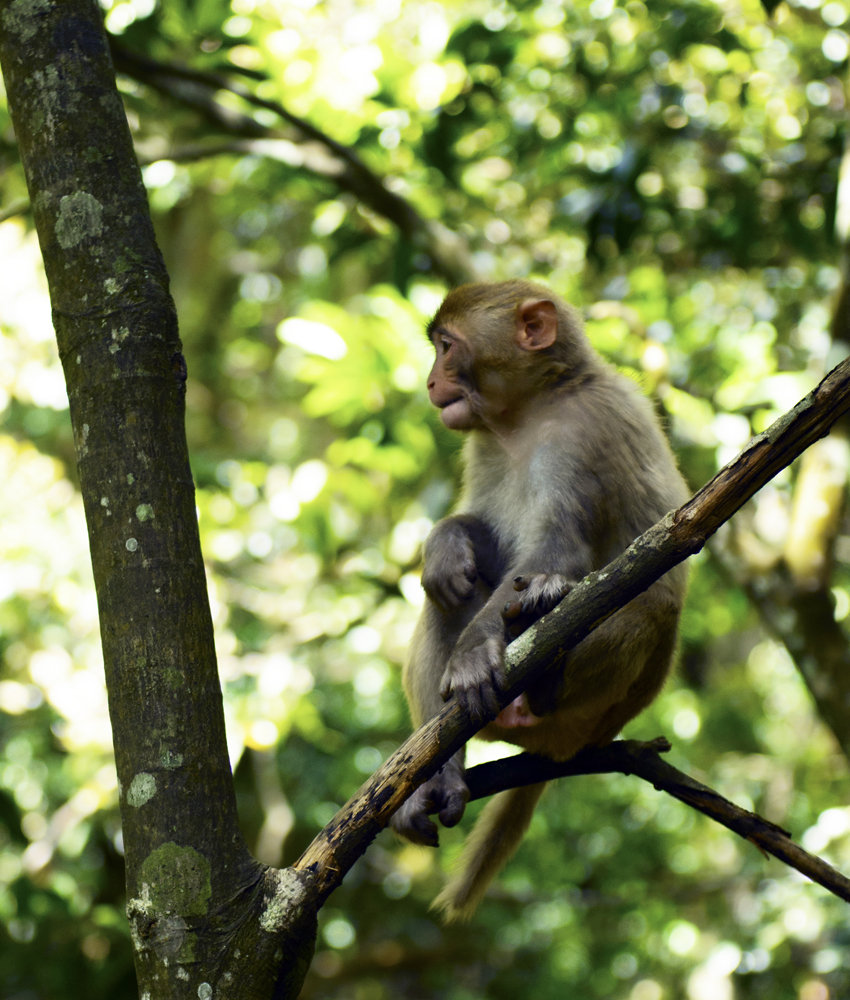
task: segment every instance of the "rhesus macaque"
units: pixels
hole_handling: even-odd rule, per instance
[[[497,711],[506,640],[554,606],[586,573],[602,567],[689,495],[651,406],[631,381],[615,373],[592,349],[573,310],[547,289],[520,279],[501,283],[464,285],[449,294],[427,328],[437,356],[428,380],[429,396],[447,427],[467,433],[463,485],[456,512],[436,525],[425,544],[422,582],[427,596],[404,673],[404,685],[414,725],[420,726],[454,696],[474,719]],[[509,742],[556,760],[567,760],[583,747],[605,745],[659,693],[673,657],[687,574],[680,565],[596,629],[483,728],[479,737]],[[451,921],[472,914],[488,883],[519,844],[544,786],[540,784],[499,793],[487,804],[466,843],[458,871],[433,904]],[[437,826],[428,816],[435,812],[445,827],[460,820],[468,796],[460,752],[399,809],[391,824],[413,842],[437,845]]]

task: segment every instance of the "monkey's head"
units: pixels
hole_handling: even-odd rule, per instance
[[[556,386],[583,374],[593,362],[594,355],[576,313],[565,302],[543,287],[520,279],[498,283],[477,283],[460,286],[449,293],[426,329],[437,354],[427,382],[431,402],[440,409],[442,422],[449,428],[463,431],[481,428],[508,430],[520,417],[529,401]]]

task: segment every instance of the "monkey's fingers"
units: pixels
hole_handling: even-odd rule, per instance
[[[419,813],[412,817],[408,826],[403,832],[404,836],[412,842],[421,845],[435,847],[439,846],[439,839],[438,826],[423,813]]]
[[[511,621],[518,617],[523,611],[522,601],[517,599],[506,602],[502,610],[502,616],[504,620]]]
[[[441,780],[439,788],[435,790],[434,799],[439,810],[438,815],[441,824],[446,827],[451,827],[457,824],[462,817],[469,797],[469,790],[463,778],[458,774],[454,777],[445,771],[441,771],[439,776]]]
[[[519,577],[514,578],[514,589],[521,593],[521,597],[507,603],[502,615],[509,621],[522,615],[533,616],[532,620],[548,612],[570,592],[574,585],[574,581],[559,573],[538,573]]]
[[[468,797],[468,791],[465,796],[453,795],[448,800],[446,805],[438,814],[440,822],[443,826],[449,828],[454,826],[459,822],[463,815]]]
[[[496,716],[500,710],[499,689],[495,679],[490,679],[473,686],[455,689],[454,693],[465,712],[472,720],[483,723],[486,718]]]
[[[466,684],[458,683],[448,670],[444,674],[440,689],[443,700],[447,701],[454,697],[467,715],[475,721],[483,721],[489,715],[497,715],[500,708],[498,693],[498,682],[492,678],[482,681],[477,684]]]
[[[453,691],[453,675],[450,667],[447,667],[444,671],[440,683],[440,694],[443,700],[447,701],[451,698]]]
[[[446,589],[452,597],[454,605],[458,605],[468,600],[474,592],[475,584],[478,576],[476,567],[472,564],[463,566],[444,581]]]
[[[505,623],[506,629],[511,638],[516,638],[540,617],[541,612],[529,613],[522,599],[507,601],[502,610],[502,617]]]
[[[506,632],[511,639],[517,639],[533,622],[533,620],[521,619],[523,620],[518,619],[507,624]]]
[[[453,695],[471,719],[483,722],[487,715],[493,716],[499,712],[499,693],[504,683],[504,639],[500,626],[498,633],[492,634],[492,626],[488,622],[485,628],[480,628],[472,636],[468,635],[471,627],[463,634],[452,655],[441,679],[441,694],[446,700]]]
[[[443,611],[450,611],[469,600],[475,592],[475,585],[477,578],[477,572],[473,566],[461,568],[451,574],[447,574],[438,579],[431,578],[427,579],[423,576],[423,586],[429,598]]]
[[[390,821],[391,827],[400,835],[414,843],[430,846],[438,846],[438,827],[427,814],[436,812],[438,807],[430,793],[429,782],[415,791],[393,816]]]
[[[502,617],[507,622],[512,622],[524,615],[528,619],[518,631],[523,631],[534,619],[549,610],[569,589],[560,575],[555,574],[551,578],[546,574],[536,574],[534,575],[518,575],[513,580],[514,590],[523,595],[506,602],[502,610]]]

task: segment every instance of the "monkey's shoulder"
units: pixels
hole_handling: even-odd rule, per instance
[[[603,370],[573,391],[565,392],[557,405],[563,435],[571,436],[579,433],[589,449],[603,456],[608,455],[617,460],[623,450],[634,453],[636,457],[644,456],[672,458],[669,445],[658,414],[652,402],[632,379],[617,372],[608,365]]]

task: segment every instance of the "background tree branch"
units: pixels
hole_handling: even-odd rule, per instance
[[[386,180],[371,169],[355,151],[334,139],[305,119],[292,113],[279,102],[262,98],[249,87],[225,75],[150,59],[112,39],[111,47],[117,70],[198,111],[219,131],[249,140],[251,150],[330,179],[341,189],[352,194],[364,204],[392,223],[407,240],[428,254],[436,271],[452,285],[482,278],[464,239],[435,220],[426,218],[410,201],[391,189]],[[225,106],[215,97],[220,91],[236,95],[249,106],[273,113],[292,129],[284,136],[248,115]],[[214,155],[218,150],[214,144],[207,155]]]

